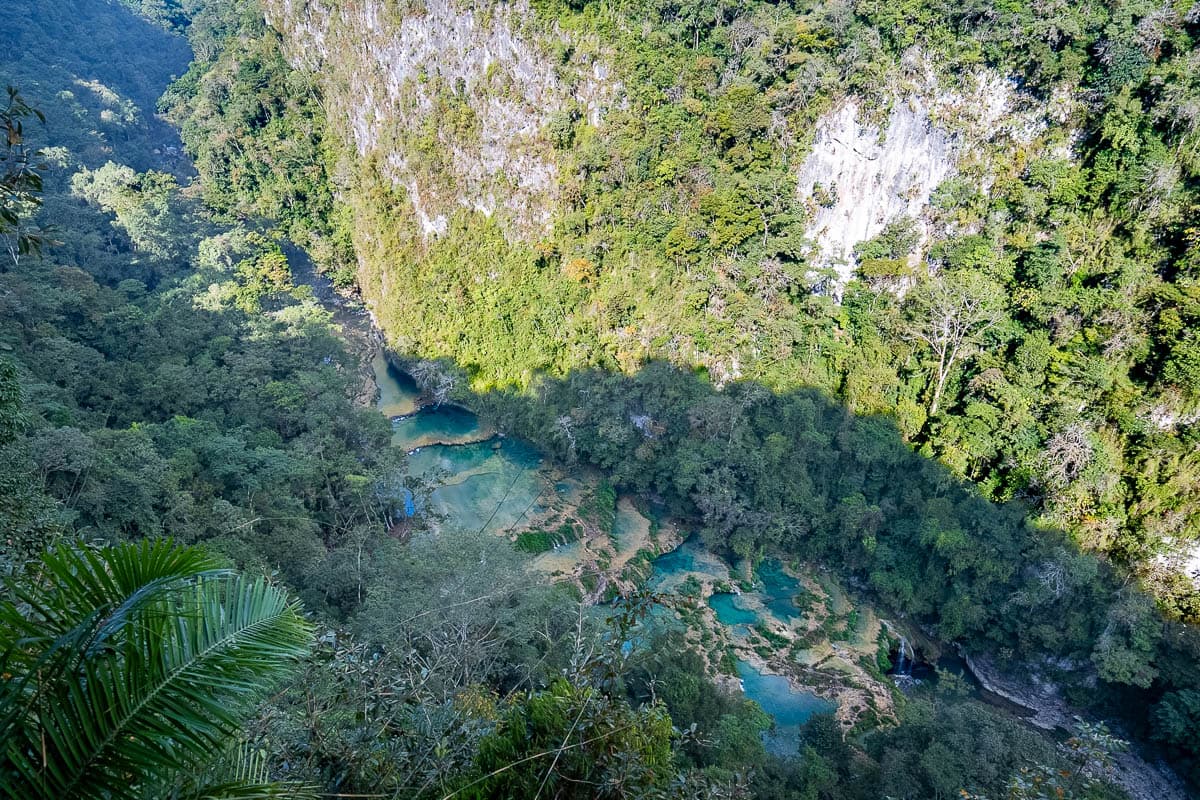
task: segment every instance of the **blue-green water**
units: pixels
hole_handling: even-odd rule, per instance
[[[410,452],[408,462],[411,473],[429,478],[437,486],[428,497],[413,505],[413,511],[440,516],[456,529],[503,532],[547,508],[550,503],[571,491],[568,482],[549,484],[539,473],[540,455],[532,447],[515,440],[477,441],[483,427],[475,414],[457,406],[417,409],[419,392],[412,380],[377,358],[375,369],[380,391],[379,411],[395,419],[392,444]],[[835,705],[810,693],[793,691],[784,677],[761,674],[746,662],[737,662],[746,696],[758,702],[777,724],[764,740],[770,750],[781,755],[794,755],[798,746],[800,726],[815,713],[831,711]],[[718,580],[728,580],[728,566],[693,537],[654,561],[653,589],[670,593],[692,573]],[[760,570],[762,603],[783,622],[798,613],[791,599],[802,590],[797,580],[786,574],[777,562],[767,562]],[[721,623],[736,629],[755,624],[760,617],[743,596],[715,593],[709,600]],[[631,647],[647,644],[650,629],[681,624],[666,606],[656,606],[627,645]],[[618,541],[642,522],[635,515],[618,515],[614,529]]]
[[[709,597],[709,604],[714,610],[719,621],[723,624],[729,626],[743,626],[756,624],[758,618],[757,613],[753,610],[744,607],[745,600],[739,595],[728,593],[715,593]]]
[[[391,366],[383,352],[379,351],[372,360],[372,367],[379,392],[377,407],[384,416],[391,418],[414,414],[419,408],[420,391],[412,378]]]
[[[425,504],[418,508],[444,520],[446,525],[456,530],[478,530],[501,533],[518,524],[526,517],[543,511],[556,495],[556,487],[548,486],[538,469],[541,458],[531,447],[510,439],[454,446],[439,445],[424,447],[409,455],[409,468],[412,474],[429,479],[436,487]]]
[[[781,676],[764,674],[746,662],[738,660],[737,671],[742,681],[745,695],[759,704],[775,720],[775,727],[763,739],[769,751],[779,756],[793,756],[797,753],[802,725],[815,714],[833,712],[837,705],[831,701],[807,692],[793,690],[787,679]]]
[[[772,558],[762,563],[758,571],[758,577],[762,586],[761,595],[764,606],[781,622],[787,622],[799,614],[793,598],[805,591],[798,580],[785,572],[782,563]]]
[[[617,506],[612,529],[612,534],[618,548],[626,546],[632,539],[636,538],[641,528],[648,521],[640,513],[627,504],[621,503]]]
[[[408,451],[434,444],[462,444],[479,441],[482,429],[478,417],[470,411],[457,406],[444,405],[436,408],[426,408],[416,413],[393,422],[392,445]]]
[[[433,407],[419,405],[421,393],[412,377],[392,366],[381,350],[373,359],[372,367],[379,392],[377,406],[380,412],[393,420],[392,445],[408,451],[435,444],[461,444],[474,442],[491,435],[491,431],[485,431],[477,416],[465,408],[449,404]]]
[[[660,556],[654,560],[650,586],[654,591],[667,592],[676,590],[691,573],[719,580],[728,580],[728,567],[721,559],[705,549],[696,537],[690,537],[674,550]]]
[[[462,446],[433,446],[422,448],[418,451],[409,453],[407,463],[412,474],[435,479],[440,478],[445,479],[466,471],[480,468],[486,461],[494,456],[495,452],[489,442]]]
[[[834,712],[837,704],[811,693],[793,690],[786,678],[762,673],[746,662],[739,660],[737,667],[745,695],[759,704],[774,719],[775,727],[763,737],[767,748],[776,755],[791,756],[796,754],[802,725],[814,714]],[[754,599],[760,600],[770,614],[785,622],[799,614],[792,599],[804,590],[798,580],[784,572],[782,564],[776,561],[766,561],[758,572],[762,590],[746,595],[715,593],[708,600],[720,623],[730,628],[735,635],[744,635],[746,627],[765,619],[765,614],[755,608]],[[728,567],[704,548],[695,538],[690,538],[673,551],[654,560],[654,572],[651,582],[656,591],[668,592],[677,587],[690,574],[700,574],[721,580],[728,579]]]
[[[533,448],[517,440],[498,438],[470,410],[450,404],[419,407],[420,391],[411,377],[391,366],[381,352],[372,363],[380,395],[378,409],[393,420],[392,445],[408,452],[409,473],[426,479],[434,488],[428,496],[406,499],[406,513],[427,516],[453,530],[479,530],[500,533],[545,510],[548,503],[569,490],[569,483],[549,487],[537,470],[542,458]]]
[[[696,551],[698,549],[691,538],[682,543],[675,549],[656,558],[654,562],[654,571],[657,576],[669,577],[695,571],[697,567]]]

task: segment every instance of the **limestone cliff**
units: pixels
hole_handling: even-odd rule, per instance
[[[929,217],[932,194],[943,181],[956,174],[961,162],[979,158],[986,146],[1029,141],[1043,127],[1048,108],[1020,95],[1011,84],[992,72],[982,71],[966,79],[966,87],[958,91],[941,88],[918,53],[909,55],[909,68],[923,71],[918,79],[900,82],[890,91],[881,122],[871,120],[861,98],[849,96],[823,117],[815,132],[814,142],[799,171],[798,192],[810,215],[808,234],[813,243],[812,266],[835,268],[842,284],[854,276],[854,246],[880,234],[890,224],[906,217],[912,219],[921,238],[916,255],[933,233]]]
[[[449,216],[460,207],[496,216],[511,236],[537,236],[548,227],[560,188],[553,138],[547,129],[556,115],[581,118],[596,126],[619,92],[595,43],[573,41],[566,34],[536,22],[527,0],[465,4],[450,0],[336,2],[332,0],[267,0],[269,22],[282,32],[293,63],[319,76],[332,122],[347,133],[360,158],[374,157],[383,173],[405,191],[424,235],[445,234]]]
[[[765,92],[736,71],[737,58],[723,71],[660,31],[655,44],[629,53],[631,42],[655,39],[652,25],[628,19],[598,24],[540,13],[526,0],[484,0],[266,0],[270,24],[281,32],[289,60],[316,78],[329,122],[345,150],[331,177],[351,211],[360,290],[395,348],[425,358],[452,358],[497,384],[602,361],[632,369],[653,357],[704,367],[718,384],[775,371],[794,381],[821,384],[831,376],[790,352],[809,316],[800,299],[831,287],[810,280],[814,268],[835,267],[834,298],[854,275],[853,248],[901,217],[914,218],[919,236],[909,257],[913,266],[935,237],[953,231],[953,221],[932,218],[931,200],[937,187],[953,175],[986,182],[990,163],[1010,145],[1042,138],[1047,110],[993,72],[947,77],[932,59],[915,50],[895,65],[876,97],[839,96],[814,126],[785,91]],[[553,300],[529,309],[531,292]],[[659,64],[657,47],[677,48]]]
[[[429,238],[445,235],[451,215],[463,208],[496,220],[510,240],[536,241],[550,233],[555,212],[562,206],[564,183],[556,136],[579,122],[601,128],[607,110],[623,102],[619,76],[613,74],[610,44],[567,32],[533,12],[528,1],[465,3],[460,0],[361,0],[266,0],[269,22],[282,32],[292,62],[318,77],[331,121],[357,153],[358,163],[368,162],[404,193],[412,210],[412,229]],[[1027,142],[1043,130],[1051,107],[1035,103],[999,75],[982,69],[948,89],[931,61],[914,49],[899,64],[881,105],[853,96],[841,99],[819,122],[797,173],[796,202],[807,212],[811,267],[834,267],[841,285],[854,276],[854,246],[875,236],[904,216],[914,220],[919,237],[913,264],[931,238],[930,203],[937,186],[993,146]]]

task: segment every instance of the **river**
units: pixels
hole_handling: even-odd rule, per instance
[[[696,588],[700,588],[701,640],[715,632],[734,655],[735,674],[718,679],[725,685],[739,688],[774,718],[774,728],[763,737],[769,751],[784,756],[796,754],[802,724],[817,713],[834,713],[846,727],[868,711],[885,720],[892,715],[895,686],[891,678],[861,665],[896,645],[868,605],[853,603],[833,578],[821,570],[767,560],[758,568],[754,586],[739,585],[726,562],[683,531],[656,539],[653,525],[628,496],[618,501],[607,549],[601,555],[618,569],[642,552],[655,552],[647,585],[665,599],[651,611],[646,634],[656,625],[683,625],[674,606],[696,602]],[[545,459],[531,444],[499,433],[463,406],[429,404],[412,378],[389,363],[371,319],[362,307],[338,295],[299,249],[285,246],[296,282],[311,285],[317,298],[336,315],[352,345],[372,352],[370,385],[361,395],[373,397],[379,411],[393,421],[393,445],[406,449],[408,471],[433,487],[426,496],[412,499],[405,511],[435,530],[480,530],[508,536],[539,525],[549,526],[569,517],[600,477],[578,468],[569,472]],[[1137,800],[1183,800],[1188,796],[1177,776],[1155,755],[1145,758],[1137,750],[1118,754],[1114,777]],[[579,577],[581,563],[596,556],[586,542],[570,541],[532,557],[531,566],[549,576]],[[1005,702],[1003,688],[996,694],[976,685],[977,697],[1028,721],[1029,708]],[[976,678],[964,661],[946,666]],[[646,645],[650,636],[641,634],[633,644]],[[775,640],[763,639],[764,628]]]
[[[567,474],[546,462],[534,447],[518,439],[502,436],[472,412],[458,405],[428,403],[413,379],[390,363],[381,349],[371,361],[378,392],[377,408],[393,422],[393,446],[406,449],[410,474],[433,486],[427,497],[412,505],[412,513],[436,529],[480,530],[506,536],[530,527],[553,512],[575,505],[594,476]],[[736,660],[738,681],[746,696],[755,701],[775,720],[775,727],[766,737],[767,747],[776,754],[788,755],[796,753],[802,724],[815,713],[833,713],[838,704],[795,685],[785,676],[766,673],[760,665],[741,658]],[[764,612],[788,622],[802,613],[791,599],[804,590],[777,562],[768,562],[759,572],[761,588],[748,594],[712,593],[707,601],[719,622],[734,636],[747,636],[741,628],[765,621]],[[675,592],[690,575],[698,581],[729,581],[728,565],[690,538],[652,561],[651,587],[668,594]],[[618,503],[610,537],[614,559],[629,558],[647,545],[651,523],[627,497]],[[533,558],[532,567],[548,573],[568,574],[584,554],[579,542],[565,542]],[[734,602],[753,604],[734,613]]]

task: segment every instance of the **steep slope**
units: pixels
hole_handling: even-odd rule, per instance
[[[547,232],[563,189],[554,147],[552,122],[562,127],[580,116],[595,126],[616,95],[605,64],[594,54],[583,54],[568,35],[553,29],[538,31],[528,2],[459,5],[452,0],[434,0],[404,11],[380,0],[369,0],[360,6],[341,6],[324,1],[276,0],[268,5],[268,19],[282,31],[296,65],[321,76],[331,115],[348,135],[358,158],[377,160],[382,176],[405,191],[423,236],[447,234],[448,218],[460,206],[489,217],[496,213],[509,235],[535,237]]]
[[[856,277],[860,260],[855,248],[883,234],[887,227],[910,219],[915,238],[912,250],[903,254],[914,267],[931,244],[949,233],[934,216],[931,204],[935,191],[948,179],[960,174],[961,161],[982,181],[991,181],[991,159],[997,152],[1010,154],[1014,145],[1029,146],[1044,132],[1051,109],[1047,104],[1019,91],[993,70],[980,70],[965,78],[961,87],[952,89],[939,85],[930,60],[915,49],[906,54],[901,64],[902,78],[885,94],[884,107],[870,112],[854,94],[840,101],[817,122],[813,143],[798,171],[799,195],[810,220],[805,233],[816,245],[809,261],[816,267],[834,267],[841,287]]]
[[[403,6],[274,0],[268,6],[291,62],[318,82],[333,135],[348,147],[328,167],[358,263],[357,283],[396,347],[416,357],[453,359],[477,387],[517,385],[589,365],[631,371],[652,357],[704,368],[718,384],[751,377],[777,387],[812,385],[837,395],[856,411],[891,414],[911,442],[982,485],[991,499],[1027,498],[1086,545],[1138,564],[1179,612],[1194,613],[1188,590],[1153,554],[1180,552],[1200,521],[1200,459],[1193,445],[1200,399],[1196,235],[1185,210],[1196,207],[1194,6],[1002,10],[972,22],[969,12],[907,9],[899,18],[865,7],[848,16],[834,3],[801,12],[753,2],[703,20],[653,2],[629,2],[619,14],[562,4],[465,6],[449,0]]]

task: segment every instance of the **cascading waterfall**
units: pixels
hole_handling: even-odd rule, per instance
[[[911,677],[911,672],[913,664],[915,660],[915,653],[905,636],[901,635],[898,647],[898,658],[893,674],[902,677]]]

